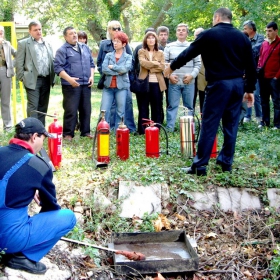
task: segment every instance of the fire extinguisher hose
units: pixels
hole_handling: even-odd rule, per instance
[[[165,127],[158,123],[154,123],[157,125],[161,127],[162,128],[163,128],[165,134],[166,140],[166,155],[168,155],[169,154],[168,149],[168,135],[166,130]]]
[[[95,160],[95,151],[96,145],[97,133],[97,129],[98,125],[102,118],[101,115],[100,115],[98,119],[95,131],[93,140],[92,155],[92,159]]]

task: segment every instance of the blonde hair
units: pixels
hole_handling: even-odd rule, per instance
[[[114,27],[119,26],[121,29],[122,31],[121,23],[118,21],[114,20],[109,22],[108,23],[107,27],[107,31],[106,35],[107,39],[112,40],[109,30],[113,28]]]
[[[4,34],[5,30],[3,26],[1,24],[0,26],[0,31],[3,31]]]
[[[188,25],[184,23],[181,23],[177,25],[176,30],[177,32],[178,27],[186,27],[186,31],[188,32],[189,30],[188,29]]]

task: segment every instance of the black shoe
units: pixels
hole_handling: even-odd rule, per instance
[[[206,170],[206,168],[205,167],[201,168],[197,168],[193,169],[192,167],[187,167],[189,168],[182,168],[182,170],[186,172],[188,174],[196,174],[198,176],[205,176],[207,175]]]
[[[220,166],[221,166],[223,172],[230,172],[231,174],[232,170],[232,166],[230,165],[226,165],[222,162],[220,161],[216,161],[216,164]]]
[[[45,273],[47,269],[45,265],[43,263],[30,260],[25,256],[24,255],[20,256],[14,255],[14,256],[10,258],[7,262],[6,266],[13,269],[22,270],[34,274],[43,274]]]

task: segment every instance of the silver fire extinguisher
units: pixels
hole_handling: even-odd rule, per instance
[[[180,138],[181,144],[180,146],[182,155],[186,157],[191,158],[195,157],[196,153],[196,145],[195,124],[193,112],[193,111],[189,110],[185,107],[183,107],[183,115],[179,118],[180,128]],[[199,125],[199,120],[198,123]]]

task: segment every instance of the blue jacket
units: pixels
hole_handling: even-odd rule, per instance
[[[105,88],[109,88],[112,80],[112,76],[116,76],[117,78],[117,88],[120,89],[127,89],[131,86],[130,85],[128,74],[129,69],[130,70],[132,63],[132,55],[126,53],[125,48],[122,54],[122,55],[118,61],[119,62],[116,62],[115,53],[115,51],[106,54],[102,66],[103,75],[104,73],[106,76],[104,84]],[[113,65],[113,68],[111,69],[108,68],[108,65]]]
[[[89,79],[91,75],[91,68],[95,68],[90,49],[87,45],[82,43],[78,43],[79,48],[81,52],[74,50],[72,45],[67,42],[57,50],[54,62],[54,69],[56,74],[59,75],[60,72],[64,70],[69,76],[78,78],[80,79],[76,81],[81,85],[87,85]],[[71,85],[67,81],[61,78],[61,85]]]
[[[99,47],[99,51],[97,59],[97,68],[100,74],[102,74],[102,64],[107,53],[113,52],[114,51],[114,47],[112,41],[112,40],[107,39],[102,41],[101,42]],[[125,46],[126,52],[127,54],[131,54],[132,56],[132,52],[130,47],[128,44]]]

